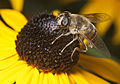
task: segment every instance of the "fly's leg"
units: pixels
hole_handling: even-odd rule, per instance
[[[89,50],[88,49],[87,47],[80,38],[80,36],[78,40],[81,42],[81,43],[85,49],[81,49],[77,47],[75,48],[74,49],[71,55],[71,60],[73,63],[73,59],[72,59],[75,52],[77,51],[81,52],[85,52]]]
[[[59,27],[55,27],[57,28],[53,28],[52,31],[59,29]]]
[[[69,32],[65,34],[63,33],[57,37],[56,38],[54,41],[53,40],[51,44],[54,44],[57,40],[63,36],[67,36],[71,34],[70,32]]]
[[[93,47],[92,43],[89,43],[88,47],[93,48]]]
[[[53,40],[51,44],[54,44],[55,42],[56,41],[63,36],[65,35],[63,33],[57,37],[56,38],[54,41]]]
[[[62,54],[64,50],[75,41],[79,38],[78,37],[77,35],[73,40],[66,45],[61,51],[60,56],[61,54],[61,52]]]
[[[80,36],[78,40],[81,42],[81,43],[85,49],[80,49],[80,52],[84,52],[88,51],[88,48],[87,47],[81,39]]]
[[[71,60],[73,63],[73,59],[72,59],[75,52],[78,51],[80,52],[80,48],[76,47],[76,49],[75,47],[71,55]]]

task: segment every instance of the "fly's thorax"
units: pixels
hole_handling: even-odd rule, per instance
[[[74,26],[75,27],[72,26],[68,28],[70,29],[68,30],[72,33],[70,34],[79,34],[79,33],[78,29]]]
[[[87,19],[80,15],[75,14],[71,14],[70,20],[70,24],[69,29],[72,34],[78,34],[83,33],[90,30],[88,30],[89,25],[89,21]]]
[[[81,27],[84,25],[87,27],[88,25],[88,21],[89,23],[88,19],[81,15],[75,14],[71,14],[70,19],[70,25],[75,25]]]
[[[74,25],[78,25],[77,24],[76,14],[71,14],[70,17],[70,26]]]

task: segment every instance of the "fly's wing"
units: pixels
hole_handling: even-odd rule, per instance
[[[107,47],[103,41],[99,36],[100,35],[96,34],[95,40],[90,41],[91,43],[94,47],[95,48],[103,54],[108,57],[111,57],[110,53]]]
[[[110,18],[110,16],[104,13],[94,13],[90,14],[85,14],[81,15],[87,18],[88,19],[89,19],[90,22],[97,23],[109,20]]]
[[[84,38],[87,39],[88,43],[89,41],[88,46],[90,42],[90,46],[91,45],[103,54],[108,57],[111,57],[110,53],[108,49],[103,41],[99,36],[97,33],[97,31],[94,25],[92,23],[91,26],[93,28],[94,32],[91,32],[92,37],[91,38],[90,34],[86,33],[83,34]],[[95,31],[96,31],[96,32],[95,33]]]

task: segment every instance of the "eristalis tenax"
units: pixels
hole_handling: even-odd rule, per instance
[[[106,56],[109,57],[111,56],[109,51],[103,41],[99,36],[97,32],[97,30],[93,23],[96,23],[108,20],[109,19],[109,15],[102,13],[85,14],[79,15],[81,14],[73,14],[67,11],[63,11],[65,12],[60,13],[57,18],[57,23],[58,27],[60,27],[62,29],[67,29],[70,31],[66,33],[63,33],[57,37],[56,38],[53,42],[52,40],[52,44],[54,44],[57,40],[63,36],[67,36],[71,34],[73,35],[73,40],[71,40],[61,51],[60,53],[61,55],[63,51],[75,41],[77,40],[82,44],[82,48],[77,48],[79,47],[74,48],[74,50],[72,52],[71,57],[71,61],[73,61],[72,57],[75,52],[75,51],[86,52],[88,51],[88,47],[93,48],[95,48]],[[87,40],[87,44],[86,44],[82,41],[85,39]],[[58,28],[53,29],[55,30]]]

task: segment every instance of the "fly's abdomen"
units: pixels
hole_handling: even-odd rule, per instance
[[[85,34],[85,35],[87,38],[88,39],[92,42],[95,43],[96,38],[97,34],[97,32],[93,25],[90,25],[87,30]]]

